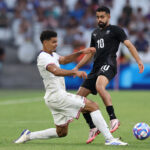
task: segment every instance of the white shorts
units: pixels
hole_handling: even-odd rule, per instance
[[[80,114],[81,109],[84,108],[85,104],[85,98],[78,95],[72,94],[65,91],[59,91],[58,93],[52,94],[52,95],[47,92],[45,97],[45,102],[48,107],[51,111],[53,116],[55,125],[60,126],[64,126],[66,125],[74,119],[72,118],[74,118],[78,119]]]

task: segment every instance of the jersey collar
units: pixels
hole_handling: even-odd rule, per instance
[[[44,52],[52,56],[53,56],[53,51],[52,54],[50,54],[42,50],[39,52],[39,54],[43,52]]]
[[[102,31],[107,30],[107,28],[108,28],[112,25],[110,24],[104,28],[100,29],[102,28],[99,28],[101,32]]]

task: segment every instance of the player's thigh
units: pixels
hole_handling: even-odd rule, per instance
[[[117,72],[117,67],[115,66],[111,67],[113,66],[107,65],[103,65],[100,69],[98,73],[98,77],[96,81],[96,90],[100,89],[98,88],[102,88],[102,89],[106,87],[110,80],[113,79]]]
[[[90,91],[90,93],[94,94],[95,96],[97,94],[96,87],[95,86],[97,77],[93,78],[87,79],[82,83],[81,87],[85,88],[84,91],[86,89],[90,90],[89,91],[87,91],[86,95],[85,93],[84,95],[82,91],[82,94],[86,97],[88,93],[89,95],[89,92]],[[82,90],[83,91],[83,88]]]
[[[77,92],[77,96],[78,95],[86,97],[92,92],[88,89],[83,87],[80,87]]]
[[[96,82],[96,88],[97,90],[103,88],[105,88],[109,82],[108,78],[103,75],[99,75]]]
[[[64,125],[66,126],[57,126],[56,124],[56,131],[59,137],[65,137],[68,133],[68,128],[69,124]]]
[[[80,113],[79,113],[81,109],[85,107],[85,104],[86,98],[82,96],[73,94],[72,93],[64,92],[67,93],[63,95],[63,101],[61,103],[62,105],[61,110],[62,114],[64,114],[66,116],[70,116],[74,118],[78,119]]]
[[[88,112],[92,112],[98,110],[99,108],[98,104],[92,101],[93,100],[86,99],[84,108],[80,111],[84,113]]]

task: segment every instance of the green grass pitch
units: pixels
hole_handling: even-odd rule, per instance
[[[93,143],[87,145],[85,142],[87,139],[89,130],[87,125],[81,114],[78,121],[74,120],[69,126],[69,133],[67,137],[58,139],[38,140],[30,141],[25,144],[14,144],[13,141],[15,139],[19,136],[23,129],[27,128],[32,131],[41,130],[52,127],[54,127],[53,120],[51,114],[45,104],[43,99],[44,91],[32,90],[1,90],[0,93],[0,150],[116,150],[150,150],[150,136],[148,139],[141,141],[138,140],[133,136],[132,129],[135,124],[139,122],[145,122],[150,125],[150,91],[109,91],[112,97],[113,103],[117,116],[121,122],[121,125],[117,131],[112,134],[116,137],[122,137],[123,141],[128,142],[130,146],[121,147],[123,146],[104,146],[104,139],[102,135],[100,135],[95,139]],[[99,103],[100,108],[107,123],[109,123],[109,119],[105,109],[104,105],[98,95],[94,96],[90,95],[88,98],[95,101]]]

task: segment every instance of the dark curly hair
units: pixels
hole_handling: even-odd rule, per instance
[[[107,12],[105,13],[110,14],[110,9],[108,7],[102,6],[98,8],[97,7],[96,12]]]
[[[40,36],[40,39],[43,44],[44,39],[45,40],[49,40],[53,37],[57,37],[57,33],[54,31],[48,30],[46,30],[42,32]]]

